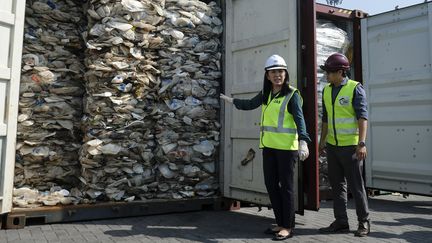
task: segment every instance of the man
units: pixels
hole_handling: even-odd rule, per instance
[[[363,237],[368,235],[370,231],[369,213],[366,193],[363,178],[363,165],[367,152],[365,143],[367,128],[367,103],[364,89],[361,84],[348,78],[346,72],[350,67],[348,59],[342,54],[336,53],[328,57],[324,65],[319,66],[326,72],[329,84],[323,89],[323,107],[322,130],[319,147],[321,154],[325,149],[327,153],[329,178],[332,189],[333,201],[333,206],[335,221],[327,227],[318,229],[322,233],[334,233],[349,232],[349,227],[346,209],[347,203],[347,181],[351,192],[355,201],[357,218],[359,223],[355,236]]]

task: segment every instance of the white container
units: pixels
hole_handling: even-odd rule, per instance
[[[369,104],[368,136],[367,145],[369,153],[366,162],[366,175],[367,187],[401,192],[427,195],[432,196],[432,45],[432,3],[425,3],[385,13],[363,19],[361,23],[362,29],[363,76]]]
[[[287,62],[291,82],[290,84],[296,86],[298,45],[297,36],[297,1],[274,0],[270,1],[254,0],[227,0],[225,6],[226,12],[225,35],[225,93],[231,97],[243,99],[252,98],[262,89],[264,73],[264,64],[267,58],[273,54],[281,55]],[[261,108],[250,111],[237,110],[233,105],[224,105],[224,143],[222,148],[224,155],[223,172],[221,172],[221,180],[223,180],[223,196],[264,205],[270,205],[265,186],[263,174],[262,153],[259,149],[259,135]],[[245,158],[249,149],[253,149],[255,153],[255,160],[245,165],[241,165],[241,161]]]

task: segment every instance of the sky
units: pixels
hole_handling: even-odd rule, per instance
[[[394,10],[396,5],[400,8],[424,2],[424,0],[342,0],[342,4],[336,6],[343,8],[352,10],[357,9],[367,13],[373,15],[392,10]],[[317,4],[318,3],[328,4],[326,0],[316,0]]]

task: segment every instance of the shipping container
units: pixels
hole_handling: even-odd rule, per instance
[[[220,0],[223,11],[224,33],[223,92],[236,98],[251,98],[262,88],[263,64],[268,56],[277,52],[286,59],[292,85],[302,92],[307,129],[313,141],[309,146],[310,156],[305,162],[296,164],[296,207],[299,214],[305,209],[319,210],[318,147],[317,66],[316,25],[317,19],[327,19],[336,23],[350,33],[353,41],[353,78],[364,83],[369,99],[369,132],[367,142],[369,153],[366,166],[367,187],[428,195],[432,195],[432,151],[432,102],[431,41],[430,22],[432,5],[426,3],[374,16],[367,16],[360,11],[353,11],[317,4],[312,0],[295,1],[275,0],[264,3],[259,0]],[[225,105],[221,111],[223,140],[220,149],[219,179],[222,197],[198,200],[191,200],[120,203],[109,203],[90,205],[67,206],[30,210],[12,211],[12,198],[18,95],[25,2],[8,0],[0,8],[0,28],[7,43],[1,46],[0,79],[0,97],[5,97],[0,103],[0,120],[1,164],[0,197],[2,214],[9,213],[8,224],[21,226],[26,217],[42,218],[44,223],[53,222],[161,213],[212,207],[212,203],[220,203],[224,198],[269,206],[269,201],[266,193],[262,172],[262,158],[258,145],[260,109],[250,112],[236,110],[231,106]],[[255,152],[254,160],[244,165],[240,163],[251,149]],[[21,222],[15,224],[14,218]]]
[[[235,98],[251,98],[262,89],[263,71],[263,64],[270,55],[277,53],[286,58],[290,80],[298,80],[298,61],[299,57],[297,51],[300,46],[298,27],[299,23],[298,2],[281,0],[275,1],[268,1],[264,6],[261,0],[226,1],[225,8],[225,77],[225,93]],[[260,205],[271,205],[266,192],[262,170],[262,155],[259,149],[259,133],[261,109],[257,109],[253,111],[240,111],[231,106],[226,105],[224,112],[224,146],[222,150],[224,154],[224,169],[221,175],[223,182],[223,195],[227,197],[250,202]],[[257,153],[254,161],[245,165],[240,164],[242,160],[251,148]],[[297,195],[304,195],[299,189],[298,180],[301,178],[298,163],[295,178]],[[301,196],[296,199],[296,208],[302,211]],[[297,86],[296,82],[291,82],[291,85]]]
[[[432,3],[429,2],[389,12],[383,13],[361,21],[363,78],[368,97],[369,120],[367,145],[370,151],[366,163],[366,177],[367,187],[400,192],[432,196],[432,69]]]

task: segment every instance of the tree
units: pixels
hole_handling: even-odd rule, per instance
[[[343,0],[326,0],[327,4],[329,5],[333,5],[334,6],[342,4]]]

